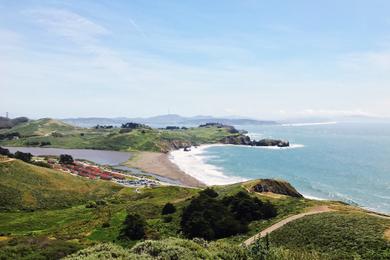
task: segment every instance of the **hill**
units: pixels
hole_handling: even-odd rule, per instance
[[[21,134],[19,135],[26,136],[45,136],[50,134],[54,132],[66,132],[75,131],[78,129],[75,127],[60,121],[48,118],[42,118],[44,119],[32,120],[19,124],[5,131],[1,131],[0,133],[4,133],[17,132]]]
[[[17,160],[0,162],[0,210],[6,211],[23,210],[52,209],[63,208],[84,203],[90,200],[95,200],[107,197],[119,191],[122,187],[109,182],[99,181],[92,181],[62,173],[54,170],[36,166]]]
[[[98,255],[108,255],[130,259],[147,259],[159,257],[163,259],[172,259],[176,256],[200,256],[204,259],[259,259],[259,254],[267,256],[271,259],[347,259],[351,256],[364,259],[387,259],[390,243],[385,240],[385,233],[390,227],[390,219],[339,202],[310,200],[299,196],[281,195],[296,190],[289,184],[281,181],[259,180],[213,187],[218,200],[231,203],[236,207],[248,207],[248,198],[244,204],[226,199],[230,196],[243,192],[265,203],[270,203],[276,208],[277,216],[269,219],[261,219],[248,222],[248,229],[239,234],[208,242],[201,239],[188,240],[183,238],[181,223],[183,211],[204,190],[174,186],[164,186],[152,188],[123,188],[106,182],[84,179],[17,161],[0,161],[0,202],[3,209],[0,213],[0,258],[27,259],[57,259],[75,252],[69,259],[93,259]],[[327,206],[334,211],[308,216],[291,222],[270,234],[268,239],[251,245],[247,248],[240,246],[244,241],[268,227],[290,217],[320,206]],[[132,213],[138,213],[145,221],[145,236],[148,241],[131,240],[120,238],[125,225],[125,218]],[[162,210],[168,201],[177,210],[167,215],[163,215]],[[267,184],[268,190],[264,192],[252,188],[259,184]],[[100,201],[92,207],[89,200]],[[79,249],[85,250],[75,253]]]
[[[108,150],[129,151],[137,150],[144,151],[165,152],[190,145],[197,145],[207,143],[217,143],[222,139],[231,136],[236,136],[240,133],[233,133],[229,127],[209,127],[205,128],[197,127],[172,130],[162,129],[155,129],[147,127],[141,127],[134,129],[123,129],[116,128],[106,129],[84,128],[75,127],[60,121],[46,118],[32,121],[24,123],[10,129],[0,131],[4,136],[7,134],[18,133],[18,138],[5,138],[0,141],[0,145],[5,146],[39,146],[65,148],[94,149]]]
[[[11,128],[17,125],[28,121],[28,118],[24,117],[13,118],[13,119],[8,118],[4,117],[0,117],[0,129],[4,129]]]

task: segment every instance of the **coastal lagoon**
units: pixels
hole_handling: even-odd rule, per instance
[[[302,193],[307,197],[322,199],[340,200],[380,212],[390,213],[390,124],[386,123],[338,123],[330,122],[326,124],[312,124],[265,126],[236,126],[237,128],[248,130],[251,137],[256,139],[267,138],[288,139],[292,145],[288,148],[277,148],[224,145],[208,146],[193,148],[191,152],[173,152],[170,157],[181,169],[208,184],[224,184],[244,180],[260,178],[273,178],[287,180]]]
[[[82,149],[72,149],[52,148],[30,147],[5,147],[11,151],[9,152],[15,153],[16,151],[27,152],[32,154],[35,156],[43,155],[41,156],[50,156],[48,155],[58,156],[62,154],[67,154],[71,155],[74,159],[82,159],[94,162],[101,165],[107,165],[114,166],[119,165],[124,162],[131,158],[132,154],[128,152],[124,152],[104,150]]]

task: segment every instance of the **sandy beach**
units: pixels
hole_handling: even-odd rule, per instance
[[[193,177],[187,174],[182,171],[173,163],[169,159],[169,154],[160,153],[154,152],[138,152],[134,158],[129,161],[125,163],[126,166],[140,169],[140,170],[158,175],[180,181],[184,185],[194,187],[200,187],[205,186],[205,184]]]

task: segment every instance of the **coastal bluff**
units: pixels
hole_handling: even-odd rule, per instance
[[[264,193],[268,193],[268,192],[276,194],[284,195],[297,198],[303,198],[303,195],[298,192],[290,183],[282,180],[266,179],[258,179],[256,180],[250,181],[245,184],[246,188],[251,192]]]

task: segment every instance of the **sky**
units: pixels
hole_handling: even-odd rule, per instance
[[[96,0],[70,1],[26,1],[0,0],[0,113],[9,112],[10,116],[47,117],[63,118],[70,117],[135,117],[172,113],[186,115],[243,116],[264,119],[293,117],[342,115],[390,116],[390,1],[330,0],[263,1],[245,0],[228,1],[187,0],[100,1]]]

